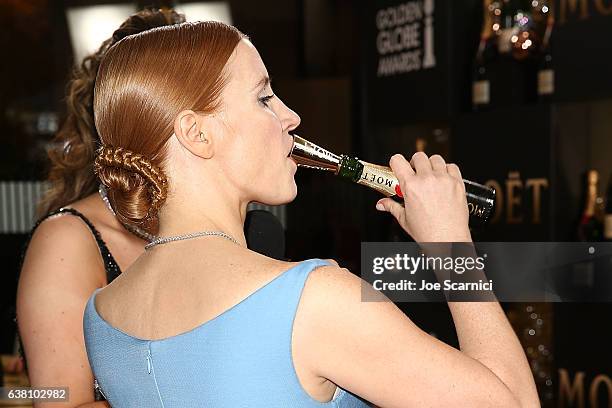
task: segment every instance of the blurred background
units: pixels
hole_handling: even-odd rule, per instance
[[[186,15],[188,21],[213,19],[229,22],[251,37],[273,78],[273,90],[303,118],[298,134],[335,153],[348,153],[370,162],[387,165],[391,155],[400,152],[409,158],[416,150],[440,154],[461,167],[464,178],[493,186],[497,191],[496,213],[487,228],[472,232],[478,241],[612,241],[612,0],[245,0],[219,1],[0,0],[0,47],[5,54],[0,65],[0,278],[0,354],[15,352],[15,294],[22,247],[36,217],[35,204],[41,193],[47,169],[46,150],[63,119],[66,83],[74,63],[97,48],[128,15],[144,7],[173,7]],[[503,305],[525,348],[545,407],[612,407],[612,304],[589,302]],[[396,241],[408,239],[390,215],[375,211],[378,193],[322,173],[301,169],[296,175],[299,191],[297,199],[288,205],[271,209],[286,229],[287,257],[295,261],[312,257],[331,258],[358,274],[361,241]],[[448,343],[458,346],[446,304],[397,304],[421,327]],[[599,283],[584,275],[574,283],[588,289]]]

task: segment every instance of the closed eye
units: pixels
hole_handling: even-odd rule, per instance
[[[259,102],[262,103],[265,107],[269,107],[268,102],[276,95],[272,94],[271,95],[265,96],[259,98]]]

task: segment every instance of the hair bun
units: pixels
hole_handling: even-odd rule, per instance
[[[167,180],[161,169],[153,164],[150,159],[142,155],[123,148],[104,145],[98,150],[94,165],[94,171],[108,190],[108,195],[112,206],[121,222],[140,225],[151,221],[157,217],[157,212],[167,197]]]

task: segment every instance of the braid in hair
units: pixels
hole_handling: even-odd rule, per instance
[[[117,215],[122,222],[139,225],[148,224],[156,220],[159,209],[163,204],[167,195],[167,179],[162,170],[156,166],[145,156],[120,147],[115,147],[104,144],[98,151],[94,164],[94,172],[109,190],[109,199]]]

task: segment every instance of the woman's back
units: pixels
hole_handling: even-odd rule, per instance
[[[294,321],[304,286],[310,273],[318,266],[330,265],[329,261],[312,259],[293,264],[277,262],[265,271],[258,262],[248,272],[244,262],[235,259],[236,268],[228,267],[223,271],[213,271],[204,279],[184,281],[182,291],[158,286],[170,280],[148,277],[137,262],[134,269],[113,284],[98,297],[98,291],[90,298],[85,313],[86,344],[94,372],[109,402],[115,407],[139,405],[154,407],[222,406],[235,407],[239,406],[302,407],[314,406],[359,407],[368,406],[355,396],[329,383],[318,386],[319,390],[330,390],[327,397],[314,395],[304,365],[293,357],[298,353],[293,348]],[[130,299],[133,307],[124,309],[116,300]],[[174,292],[177,302],[160,301]],[[139,285],[131,286],[129,274],[138,279]],[[143,291],[142,279],[151,291],[147,296]],[[198,286],[205,280],[211,285],[208,289]],[[123,294],[127,291],[135,291],[129,299]],[[201,293],[199,304],[191,302]],[[194,271],[204,276],[208,270]],[[244,292],[245,287],[253,287],[257,289]],[[175,308],[182,311],[180,315],[173,314]],[[160,304],[166,305],[165,310],[158,309]],[[219,305],[230,305],[219,311]],[[220,272],[226,277],[214,277]]]

